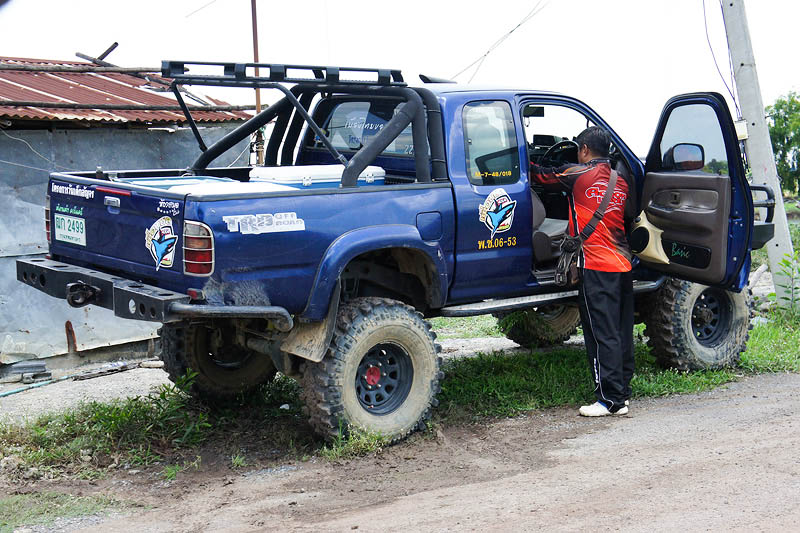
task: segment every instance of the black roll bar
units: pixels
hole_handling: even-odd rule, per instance
[[[293,162],[294,150],[303,126],[304,120],[299,114],[295,113],[292,120],[287,133],[281,154],[280,165],[291,165]],[[300,103],[308,110],[316,93],[306,91],[301,94],[299,98]]]
[[[259,128],[274,119],[279,113],[286,112],[291,108],[291,103],[287,98],[283,98],[224,136],[201,154],[189,168],[194,171],[205,169],[209,163],[242,140],[246,138]]]
[[[427,157],[427,136],[425,130],[425,120],[423,103],[421,98],[413,89],[404,88],[395,90],[406,98],[406,102],[384,126],[380,131],[369,143],[354,154],[342,175],[341,187],[356,187],[358,177],[369,164],[411,123],[415,154],[415,168],[418,182],[431,182],[431,177]]]
[[[172,86],[203,152],[191,166],[191,171],[204,170],[209,163],[262,126],[279,116],[267,147],[267,165],[277,165],[278,153],[281,144],[285,140],[297,139],[304,120],[335,159],[344,165],[341,187],[354,187],[361,172],[411,123],[417,181],[423,183],[446,178],[441,112],[436,97],[426,89],[410,89],[405,85],[400,70],[244,63],[198,62],[163,61],[162,74],[173,79]],[[377,135],[348,160],[335,148],[307,110],[315,94],[322,92],[402,97],[405,102]],[[177,89],[179,83],[213,86],[227,86],[277,89],[286,95],[282,99],[243,124],[206,149],[188,110]],[[186,74],[186,65],[219,66],[223,68],[223,76]],[[340,75],[345,72],[368,72],[377,74],[378,82],[366,82],[359,80],[343,80]],[[281,164],[291,163],[294,146],[284,146],[281,156]],[[252,77],[247,75],[247,68],[257,67],[269,70],[268,76]],[[310,73],[310,77],[293,77],[288,74],[295,71]],[[283,83],[297,83],[289,90]],[[293,107],[294,113],[288,111]]]
[[[273,127],[265,153],[264,162],[266,166],[272,166],[276,165],[278,153],[287,126],[292,115],[289,113],[283,113],[278,116]],[[295,86],[290,90],[295,91]],[[294,114],[297,114],[295,110]]]

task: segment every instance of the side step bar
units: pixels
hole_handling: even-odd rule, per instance
[[[487,300],[476,303],[444,307],[440,311],[441,316],[452,317],[465,317],[526,308],[559,303],[573,299],[578,296],[578,290],[570,290],[568,291],[494,300]],[[667,278],[663,277],[655,281],[634,281],[634,293],[649,292],[657,290]]]

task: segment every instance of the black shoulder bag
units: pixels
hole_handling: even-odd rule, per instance
[[[574,287],[580,280],[578,265],[578,259],[584,241],[588,239],[602,219],[613,194],[616,185],[618,174],[615,170],[611,170],[607,189],[600,204],[590,220],[577,236],[566,236],[561,245],[561,252],[555,274],[555,285],[563,287]],[[573,225],[577,229],[577,217],[575,208],[570,197],[570,205],[573,216]]]

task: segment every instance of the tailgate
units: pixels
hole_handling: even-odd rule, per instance
[[[103,185],[91,184],[91,180],[77,178],[74,182],[64,175],[51,177],[48,189],[50,200],[51,254],[75,259],[94,265],[136,274],[152,279],[163,280],[167,284],[178,283],[182,277],[182,239],[184,196],[163,190],[153,190],[112,182]]]

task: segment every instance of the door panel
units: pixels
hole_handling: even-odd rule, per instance
[[[746,283],[746,277],[738,274],[748,265],[753,216],[752,197],[746,180],[737,138],[728,108],[723,97],[715,93],[696,93],[672,98],[664,107],[646,162],[641,204],[642,215],[630,238],[632,248],[644,250],[639,258],[646,266],[686,280],[738,290]]]
[[[467,101],[457,115],[455,126],[463,128],[463,133],[451,134],[450,139],[463,138],[463,145],[449,148],[451,162],[459,162],[450,169],[458,212],[455,275],[448,295],[451,302],[466,301],[485,298],[489,295],[497,297],[519,293],[531,277],[531,196],[525,173],[521,172],[517,125],[509,103],[503,100]]]
[[[651,223],[663,231],[660,237],[664,251],[670,263],[667,267],[672,275],[686,276],[705,283],[717,283],[724,277],[727,257],[728,215],[730,208],[730,179],[726,176],[700,176],[690,173],[654,173],[646,174],[643,192],[643,210]]]

